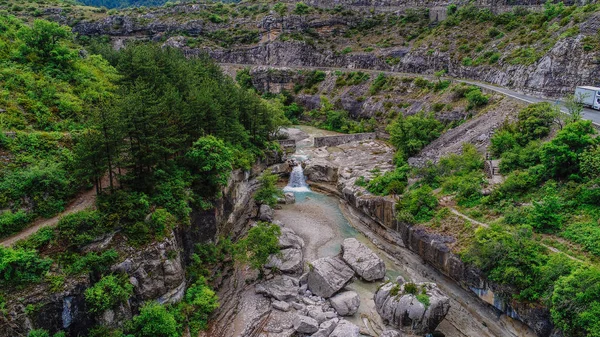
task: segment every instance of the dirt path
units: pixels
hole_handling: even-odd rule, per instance
[[[444,206],[446,207],[454,214],[472,223],[482,227],[489,228],[489,225],[485,223],[480,222],[471,218],[448,205]],[[545,247],[549,250],[554,253],[562,254],[574,261],[585,263],[584,261],[579,259],[559,250],[556,248],[543,243],[539,242],[539,244]]]
[[[69,204],[63,212],[49,219],[38,219],[33,224],[22,231],[9,237],[2,239],[0,243],[3,247],[9,247],[13,245],[18,241],[26,238],[37,232],[39,229],[50,226],[55,226],[62,217],[69,214],[84,210],[84,209],[89,208],[95,205],[96,195],[96,191],[94,187],[91,190],[79,195],[76,199]]]

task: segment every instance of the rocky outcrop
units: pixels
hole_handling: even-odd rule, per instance
[[[288,249],[283,249],[277,254],[270,256],[265,268],[274,268],[283,273],[296,274],[302,272],[303,266],[303,255],[301,249],[291,248],[286,248]]]
[[[354,238],[348,238],[343,241],[342,246],[342,259],[362,278],[367,281],[372,281],[382,279],[384,278],[386,270],[385,263],[376,254],[363,244]]]
[[[354,272],[344,261],[337,257],[326,257],[317,260],[311,263],[308,275],[308,288],[315,294],[325,298],[329,298],[341,289],[351,280],[354,275]]]
[[[401,285],[390,282],[381,286],[375,295],[375,303],[376,309],[380,316],[391,325],[409,333],[421,335],[433,332],[449,311],[450,307],[450,300],[432,283],[419,283],[421,284],[408,283]],[[420,296],[425,299],[420,299]]]
[[[297,316],[297,318],[295,322],[294,323],[294,328],[298,333],[311,334],[316,333],[319,329],[319,323],[314,319],[310,317],[306,316]]]
[[[359,296],[356,292],[352,291],[346,291],[338,294],[330,298],[329,300],[332,306],[340,316],[350,316],[355,314],[358,309],[360,305],[360,300]]]

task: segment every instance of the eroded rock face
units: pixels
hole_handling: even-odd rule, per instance
[[[385,275],[386,270],[385,263],[371,250],[355,238],[348,238],[343,241],[342,248],[343,253],[342,258],[360,277],[367,281],[372,281],[382,279]]]
[[[421,283],[417,284],[409,283],[401,285],[391,282],[381,286],[375,295],[375,303],[376,309],[380,316],[389,324],[400,329],[405,332],[420,335],[433,332],[449,311],[450,307],[450,300],[438,289],[437,285],[430,283]],[[423,290],[429,300],[429,305],[421,303],[415,295],[407,292],[407,285],[414,287],[417,294],[422,294]]]
[[[330,298],[330,302],[332,307],[337,311],[338,315],[343,316],[349,316],[354,315],[357,311],[360,305],[360,297],[356,292],[352,291],[347,291],[338,294]]]
[[[315,294],[325,298],[329,298],[341,289],[351,280],[354,275],[354,272],[344,261],[337,257],[325,257],[312,262],[311,270],[308,274],[308,288]]]
[[[291,248],[302,249],[305,244],[304,240],[299,236],[291,229],[286,227],[281,227],[281,233],[279,239],[279,246],[284,249],[287,248]]]

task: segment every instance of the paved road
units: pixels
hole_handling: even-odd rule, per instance
[[[228,66],[251,67],[255,66],[278,68],[303,69],[307,70],[342,71],[360,71],[370,73],[379,73],[400,75],[413,76],[418,76],[430,79],[435,77],[431,75],[388,71],[384,70],[363,69],[351,68],[321,67],[297,66],[275,66],[252,64],[238,64],[222,63],[220,64]],[[490,90],[500,93],[512,98],[528,103],[548,102],[552,104],[556,104],[557,100],[546,99],[520,93],[513,90],[486,83],[476,81],[453,78],[447,78],[449,79],[478,86]],[[587,108],[584,108],[583,115],[583,119],[590,120],[598,127],[600,127],[600,111]],[[568,112],[563,102],[558,101],[562,111],[566,113]]]
[[[462,80],[458,79],[457,81],[470,84],[476,85],[483,88],[494,91],[519,100],[529,103],[550,102],[548,103],[556,104],[557,100],[553,100],[536,97],[519,93],[513,90],[485,83],[475,81],[467,80]],[[600,111],[588,108],[584,108],[583,115],[583,119],[590,120],[594,123],[600,125]],[[568,111],[563,102],[558,101],[562,111],[567,113]]]

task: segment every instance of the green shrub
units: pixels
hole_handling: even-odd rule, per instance
[[[467,110],[473,109],[474,108],[478,108],[487,104],[489,100],[489,96],[482,93],[480,89],[476,89],[478,90],[473,90],[467,93],[465,96],[467,98],[468,104]]]
[[[166,210],[162,208],[158,208],[152,213],[150,221],[150,226],[156,238],[161,239],[165,237],[175,227],[177,223],[177,219],[170,213]]]
[[[429,221],[435,213],[435,210],[438,204],[437,198],[433,195],[431,187],[425,185],[413,190],[407,191],[396,205],[398,212],[400,221],[413,222],[417,222],[417,223]]]
[[[249,230],[247,237],[241,240],[236,243],[236,255],[241,261],[248,262],[252,268],[261,271],[263,266],[267,262],[269,255],[278,253],[280,249],[279,248],[278,238],[281,233],[280,227],[274,224],[260,222]]]
[[[68,274],[75,275],[86,273],[102,274],[108,272],[111,265],[117,262],[119,256],[116,250],[110,249],[101,253],[91,252],[81,256],[75,254],[63,256],[63,262],[65,265],[65,269]]]
[[[380,195],[401,194],[407,186],[408,180],[408,173],[410,169],[407,165],[405,165],[398,167],[393,171],[389,171],[370,180],[366,185],[367,190],[372,193],[376,195]],[[358,180],[356,184],[359,184]],[[363,179],[364,182],[364,176]]]
[[[411,294],[415,295],[418,294],[418,288],[416,284],[411,282],[409,282],[404,285],[404,293],[407,294]]]
[[[565,238],[582,246],[587,251],[591,253],[596,256],[600,256],[600,227],[597,223],[585,222],[576,222],[567,225],[565,229],[560,235]]]
[[[579,121],[568,124],[549,142],[544,144],[541,149],[540,159],[546,168],[549,175],[553,177],[567,177],[571,174],[577,174],[579,171],[579,155],[597,143],[597,139],[593,137],[596,133],[590,121]]]
[[[278,176],[273,174],[267,170],[258,178],[260,186],[256,193],[255,192],[254,199],[260,204],[265,204],[274,207],[277,202],[277,198],[283,196],[283,192],[276,186],[278,180]]]
[[[27,336],[30,337],[50,337],[50,333],[46,330],[42,329],[33,329],[35,330],[31,330]]]
[[[416,295],[417,300],[422,303],[425,307],[426,308],[428,308],[430,305],[430,297],[426,294],[420,294]]]
[[[17,241],[15,245],[16,248],[21,248],[26,249],[37,250],[49,243],[55,239],[55,233],[53,228],[45,227],[38,230],[37,232],[25,239]]]
[[[300,3],[297,3],[293,12],[294,14],[303,15],[307,14],[310,12],[311,8],[307,5],[302,2],[298,2]]]
[[[550,187],[551,188],[545,188],[545,195],[541,201],[537,201],[533,203],[533,208],[530,215],[531,217],[531,225],[536,229],[542,232],[553,232],[559,230],[563,221],[562,210],[564,205],[556,193],[555,189]]]
[[[100,212],[96,211],[79,211],[81,212],[72,213],[65,216],[60,219],[57,225],[58,235],[57,237],[64,242],[66,247],[72,248],[87,244],[93,241],[99,235],[103,233],[108,229],[104,227],[104,221]]]
[[[22,286],[26,284],[40,281],[42,276],[48,271],[52,263],[52,260],[40,258],[37,252],[33,250],[28,250],[20,248],[15,249],[0,247],[0,285],[7,286]]]
[[[108,275],[103,277],[96,283],[85,291],[84,295],[88,310],[92,313],[100,314],[106,310],[114,308],[121,303],[125,302],[133,293],[133,286],[125,276]]]
[[[396,148],[406,159],[416,154],[424,147],[432,141],[439,137],[443,128],[442,123],[435,119],[433,115],[426,115],[422,113],[406,117],[399,115],[397,119],[389,125],[386,129],[390,135],[390,141]]]
[[[518,134],[520,144],[525,145],[530,141],[542,138],[549,134],[551,126],[555,118],[554,110],[550,103],[544,102],[540,103],[532,104],[519,111],[516,125],[516,131]]]
[[[140,310],[140,314],[132,318],[133,319],[131,331],[135,337],[181,337],[180,327],[172,313],[167,310],[167,308],[155,302],[145,303]]]
[[[22,210],[15,212],[9,210],[0,214],[0,237],[7,236],[18,232],[27,226],[27,225],[32,219],[31,215]]]
[[[219,307],[218,297],[213,290],[209,287],[204,279],[201,278],[188,288],[185,295],[183,303],[179,307],[179,311],[186,316],[187,323],[190,328],[192,335],[197,335],[200,330],[206,330],[207,325],[210,314]]]
[[[600,331],[600,321],[597,319],[600,314],[600,271],[595,267],[582,267],[569,275],[561,277],[556,283],[552,297],[551,313],[552,319],[554,324],[567,335],[575,337],[596,336],[598,331]]]

